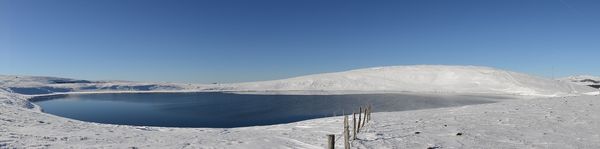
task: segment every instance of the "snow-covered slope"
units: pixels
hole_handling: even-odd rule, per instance
[[[93,81],[48,77],[14,76],[0,76],[0,89],[8,90],[15,93],[31,95],[38,94],[48,94],[60,92],[137,91],[247,91],[256,92],[271,91],[275,92],[302,91],[309,93],[326,93],[389,92],[418,92],[441,93],[470,93],[503,94],[534,96],[563,96],[594,92],[599,92],[590,87],[570,83],[566,81],[558,81],[515,72],[496,69],[488,67],[468,66],[415,65],[417,66],[395,66],[360,69],[342,72],[318,74],[279,80],[256,82],[225,84],[195,84],[161,83],[146,83],[122,81]]]
[[[417,92],[440,92],[463,93],[482,93],[505,94],[552,96],[560,96],[574,94],[593,92],[598,91],[589,87],[577,85],[566,82],[552,80],[520,73],[496,69],[488,67],[466,66],[447,66],[425,65],[419,65],[417,66],[395,66],[361,69],[342,72],[311,75],[287,79],[270,81],[244,83],[224,85],[224,90],[251,91],[292,91],[296,90],[301,91],[394,91]]]
[[[0,75],[0,89],[16,93],[28,95],[49,94],[55,93],[78,92],[99,92],[103,91],[107,92],[126,91],[190,91],[188,90],[200,91],[204,88],[208,88],[201,85],[170,83],[148,83],[142,82],[120,81],[96,81],[80,80],[64,78],[50,77],[28,76]]]

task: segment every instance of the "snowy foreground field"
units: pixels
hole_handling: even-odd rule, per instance
[[[91,123],[59,117],[41,112],[41,108],[28,101],[30,97],[42,95],[114,92],[193,92],[224,91],[250,93],[299,94],[323,94],[393,92],[429,93],[444,94],[509,95],[516,98],[495,103],[457,107],[396,112],[385,112],[373,113],[373,119],[351,144],[356,148],[554,148],[600,148],[600,97],[597,90],[586,86],[484,67],[462,66],[398,66],[365,69],[300,77],[281,80],[233,84],[213,84],[209,85],[162,83],[145,83],[118,81],[92,81],[45,77],[13,76],[0,76],[0,148],[200,148],[325,148],[326,134],[335,134],[340,137],[342,129],[342,117],[323,118],[277,125],[235,128],[175,128],[128,126]],[[337,141],[337,147],[342,147],[341,141]]]

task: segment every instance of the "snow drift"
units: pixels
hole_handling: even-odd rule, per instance
[[[259,82],[252,82],[226,85],[228,90],[249,91],[389,91],[412,92],[475,93],[510,94],[523,95],[546,96],[560,96],[593,92],[598,92],[590,87],[578,85],[562,81],[558,81],[515,72],[496,69],[488,67],[468,66],[448,66],[426,65],[419,65],[415,66],[394,66],[360,69],[342,72],[311,75],[279,80]]]

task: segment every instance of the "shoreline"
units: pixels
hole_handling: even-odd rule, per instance
[[[343,90],[332,91],[314,90],[277,90],[255,91],[247,90],[243,91],[237,90],[153,90],[149,91],[129,90],[125,91],[121,90],[101,90],[99,91],[83,91],[61,92],[57,92],[46,94],[27,94],[13,93],[27,98],[29,100],[35,98],[41,98],[57,96],[77,95],[84,94],[142,94],[149,93],[147,94],[158,93],[217,93],[238,94],[242,95],[246,94],[251,95],[350,95],[373,94],[392,94],[415,95],[453,95],[476,96],[507,97],[518,98],[526,99],[539,98],[564,97],[567,96],[543,96],[523,95],[515,94],[493,93],[472,93],[450,92],[421,92],[399,91],[365,91]],[[579,96],[577,95],[570,95],[573,96]]]

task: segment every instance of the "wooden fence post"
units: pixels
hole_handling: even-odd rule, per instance
[[[367,119],[367,114],[368,110],[365,106],[364,113],[364,117],[361,125],[360,128],[363,128],[365,124]]]
[[[357,127],[357,133],[360,132],[361,125],[362,113],[362,107],[359,107],[359,111],[358,115],[359,117]]]
[[[370,110],[370,108],[367,104],[366,110],[367,108],[366,112],[366,116],[365,114],[366,120],[366,122],[369,122],[370,118],[369,116]]]
[[[366,120],[371,121],[371,112],[373,112],[373,106],[372,108],[371,104],[369,104],[369,115],[368,113],[369,119]]]
[[[371,118],[372,108],[372,107],[369,103],[369,108],[368,106],[369,109],[368,116],[368,120],[369,122]]]
[[[349,138],[349,129],[348,116],[346,115],[344,115],[344,148],[346,149],[350,149]]]
[[[364,117],[365,124],[367,121],[368,123],[368,109],[369,111],[368,106],[365,106]]]
[[[353,133],[352,137],[353,135],[353,140],[356,140],[357,129],[356,124],[356,113],[353,112]]]
[[[327,149],[334,149],[335,147],[335,135],[333,134],[329,134],[328,136],[327,134],[328,140],[328,144]]]
[[[370,113],[371,111],[370,106],[367,106],[367,112],[366,116],[367,118],[367,122],[371,121],[370,120]]]

